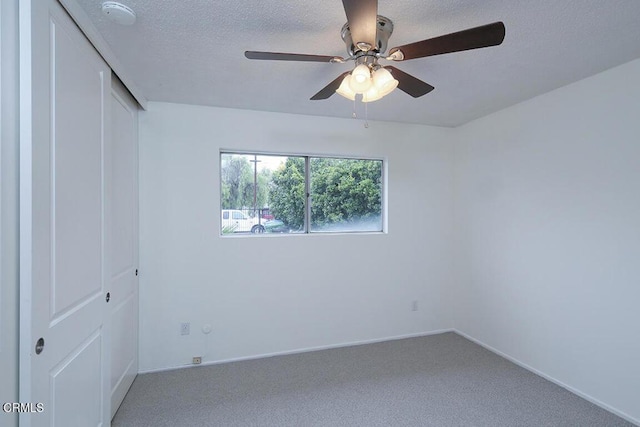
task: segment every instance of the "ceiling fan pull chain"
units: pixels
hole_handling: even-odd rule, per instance
[[[364,102],[365,108],[365,121],[364,126],[365,128],[369,128],[368,117],[368,102],[366,102],[365,104]]]
[[[352,118],[355,119],[357,119],[356,108],[356,100],[354,96],[353,103]]]

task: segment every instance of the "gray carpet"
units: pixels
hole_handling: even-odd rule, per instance
[[[140,375],[136,379],[113,421],[113,426],[425,426],[633,426],[626,421],[453,333],[438,335],[217,365]]]

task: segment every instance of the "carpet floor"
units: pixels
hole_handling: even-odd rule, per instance
[[[112,426],[172,426],[440,426],[633,426],[628,422],[454,333],[436,335],[200,367],[138,375],[112,422]]]

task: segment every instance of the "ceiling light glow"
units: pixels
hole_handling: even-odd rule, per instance
[[[350,100],[355,100],[356,93],[351,89],[350,85],[350,81],[352,77],[351,75],[347,74],[343,80],[342,81],[340,86],[336,91],[336,93]]]
[[[353,70],[349,84],[352,91],[359,94],[362,94],[368,90],[372,86],[371,75],[370,70],[368,66],[364,64],[360,64]]]
[[[383,96],[379,90],[373,85],[372,85],[368,91],[363,94],[362,101],[363,103],[372,102],[381,99]]]
[[[354,100],[357,94],[362,94],[362,102],[370,102],[378,100],[392,92],[398,86],[399,82],[392,75],[390,71],[374,62],[371,66],[364,64],[360,64],[355,67],[351,74],[345,76],[336,92],[340,95],[350,100]]]
[[[386,69],[382,67],[373,73],[372,81],[374,85],[379,92],[381,96],[379,97],[383,97],[392,92],[399,84],[398,80],[394,79],[391,73]]]

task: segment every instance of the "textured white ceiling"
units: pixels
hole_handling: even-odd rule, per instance
[[[341,1],[211,0],[120,0],[137,12],[137,23],[129,27],[117,25],[103,17],[100,11],[101,0],[75,0],[86,12],[123,65],[125,71],[149,100],[246,109],[340,117],[351,117],[353,103],[337,95],[323,101],[309,101],[310,97],[344,71],[353,67],[353,63],[339,64],[248,60],[244,56],[244,50],[268,51],[347,56],[339,31],[346,20]],[[457,126],[519,102],[640,57],[640,0],[426,0],[379,0],[378,13],[391,19],[395,27],[388,48],[496,21],[504,21],[506,28],[505,42],[499,46],[401,62],[391,64],[433,85],[436,90],[416,100],[398,90],[379,101],[368,104],[369,119],[446,126]],[[359,113],[364,113],[364,103],[356,106]]]

